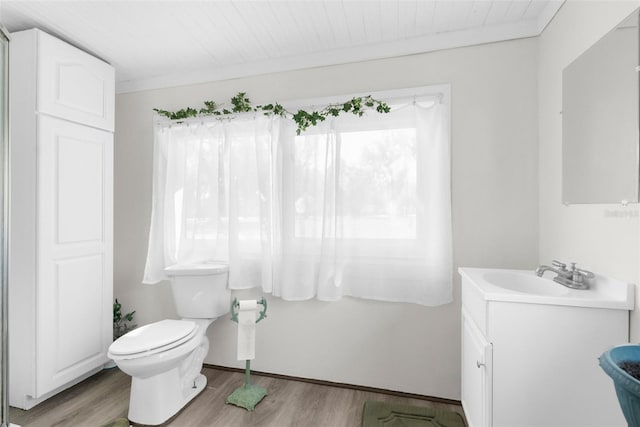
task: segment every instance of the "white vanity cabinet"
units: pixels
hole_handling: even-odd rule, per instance
[[[9,292],[10,405],[27,409],[96,372],[108,361],[106,353],[112,339],[113,285],[112,281],[114,69],[104,62],[39,30],[29,30],[12,34],[10,53],[10,116],[11,184]]]
[[[625,426],[626,422],[620,409],[611,380],[598,366],[598,357],[612,346],[627,343],[629,311],[634,305],[633,285],[620,282],[616,289],[596,286],[590,291],[570,290],[552,282],[544,283],[532,273],[504,270],[497,275],[492,273],[500,270],[462,268],[462,332],[461,400],[470,427],[491,426],[503,427],[586,426]],[[521,278],[523,292],[515,291]],[[513,277],[513,286],[502,279]],[[536,288],[537,284],[550,286]],[[491,283],[501,283],[502,287]]]

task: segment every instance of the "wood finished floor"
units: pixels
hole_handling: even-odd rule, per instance
[[[243,383],[245,376],[241,373],[205,367],[202,372],[208,379],[207,388],[186,408],[165,425],[173,427],[285,427],[289,426],[318,427],[360,427],[363,405],[368,399],[450,410],[463,414],[461,406],[417,399],[296,381],[252,374],[252,383],[267,388],[268,394],[252,413],[225,403],[225,398]],[[130,384],[130,377],[123,373],[117,368],[103,371],[27,411],[10,408],[10,421],[23,427],[51,427],[55,426],[98,427],[114,419],[127,416]]]

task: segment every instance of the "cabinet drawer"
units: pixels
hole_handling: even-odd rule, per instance
[[[109,131],[114,131],[114,94],[115,76],[114,69],[106,63],[82,51],[39,30],[29,30],[36,31],[38,51],[37,56],[38,65],[37,74],[38,89],[37,102],[37,108],[39,112]]]

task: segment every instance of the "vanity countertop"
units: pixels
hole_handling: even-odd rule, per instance
[[[468,287],[486,301],[497,301],[584,307],[630,310],[634,309],[635,299],[634,294],[635,288],[634,284],[596,274],[589,289],[585,290],[571,289],[553,281],[551,272],[546,273],[543,277],[536,276],[532,270],[519,270],[472,268],[462,267],[458,270],[463,279],[463,288]]]

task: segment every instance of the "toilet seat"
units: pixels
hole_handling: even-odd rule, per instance
[[[129,332],[112,343],[109,349],[109,357],[113,359],[130,359],[148,356],[171,349],[180,345],[193,338],[196,334],[198,328],[195,322],[186,320],[179,320],[167,319],[161,321],[146,325]]]

